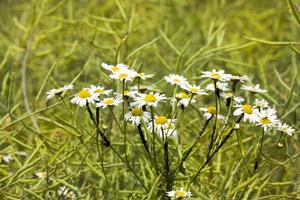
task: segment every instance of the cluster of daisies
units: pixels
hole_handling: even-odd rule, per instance
[[[244,122],[248,122],[261,127],[265,131],[271,128],[275,128],[284,134],[291,135],[296,131],[292,127],[284,123],[280,122],[276,114],[276,110],[270,106],[266,100],[261,98],[256,98],[255,94],[268,92],[267,90],[261,89],[259,84],[255,85],[250,85],[244,84],[249,81],[247,76],[239,76],[228,74],[223,70],[215,70],[202,72],[201,78],[206,79],[205,84],[199,85],[190,83],[184,76],[176,74],[171,74],[164,77],[166,82],[173,86],[173,91],[176,91],[172,97],[168,97],[164,94],[157,92],[150,87],[142,87],[139,85],[140,81],[153,77],[153,75],[147,75],[143,73],[138,73],[130,67],[124,64],[110,65],[102,63],[102,67],[109,72],[109,77],[115,81],[120,81],[123,87],[122,91],[117,92],[99,85],[93,85],[83,88],[72,97],[71,103],[90,108],[91,105],[99,109],[113,108],[122,104],[126,109],[122,118],[126,121],[131,122],[133,126],[143,126],[151,131],[156,133],[164,138],[173,137],[177,135],[176,127],[177,120],[173,119],[176,115],[171,114],[168,115],[157,115],[154,109],[161,104],[168,104],[173,107],[178,107],[185,110],[190,104],[195,104],[199,96],[203,96],[214,95],[217,102],[213,101],[211,106],[198,108],[204,113],[204,117],[208,120],[212,118],[223,120],[226,124],[229,117],[234,116],[242,117]],[[66,91],[73,89],[73,85],[67,85],[61,88],[50,90],[47,94],[48,100],[55,96],[59,96]],[[182,189],[177,191],[171,191],[166,194],[170,197],[180,198],[192,196],[190,192],[184,192]],[[239,95],[242,91],[249,93],[247,100]],[[220,106],[223,100],[226,106],[226,115],[221,114],[225,106]],[[173,118],[168,118],[169,115]]]

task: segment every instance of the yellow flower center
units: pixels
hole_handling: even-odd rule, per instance
[[[132,116],[142,116],[143,114],[143,110],[139,108],[134,108],[131,112]]]
[[[111,105],[115,102],[114,101],[113,99],[108,99],[104,100],[104,103],[107,105]]]
[[[181,99],[186,99],[190,98],[188,94],[184,92],[182,92],[178,94],[177,97]]]
[[[212,113],[210,114],[216,115],[216,107],[212,106],[210,106],[207,108],[207,112]]]
[[[147,102],[154,102],[158,99],[152,94],[147,94],[146,96],[145,94],[144,100]]]
[[[231,92],[226,92],[225,96],[228,97],[232,97],[233,95],[233,93]]]
[[[119,78],[123,79],[128,77],[128,74],[124,73],[120,73],[122,74],[119,74]]]
[[[125,96],[128,96],[129,95],[129,91],[127,90],[125,90],[124,93]]]
[[[173,79],[174,83],[178,83],[182,82],[178,79],[174,79],[174,81]]]
[[[104,90],[100,88],[98,89],[96,89],[95,92],[101,94],[103,94]]]
[[[183,191],[177,191],[176,193],[176,197],[185,197],[185,192]]]
[[[158,124],[164,124],[168,121],[166,117],[164,116],[160,116],[158,117],[157,117],[155,121],[157,125]]]
[[[266,125],[271,123],[270,119],[267,117],[263,117],[265,118],[261,118],[260,121],[261,123]]]
[[[110,69],[114,72],[119,71],[121,69],[117,66],[114,66]]]
[[[248,104],[246,104],[242,106],[244,112],[248,114],[252,114],[253,112],[252,106]]]
[[[72,192],[68,192],[66,195],[67,200],[68,199],[72,199],[73,193]]]
[[[197,93],[199,90],[194,87],[193,87],[189,89],[191,90],[190,91],[193,93]]]
[[[82,98],[87,98],[91,96],[91,93],[86,89],[84,89],[79,92],[79,97]]]
[[[220,79],[221,77],[219,73],[215,72],[211,73],[211,78],[214,79]]]

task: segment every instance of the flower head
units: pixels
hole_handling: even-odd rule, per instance
[[[154,75],[152,74],[148,74],[148,75],[144,73],[138,73],[137,76],[139,78],[143,80],[144,80],[154,77]]]
[[[0,153],[0,162],[2,160],[7,163],[11,163],[9,162],[13,161],[13,158],[11,154],[1,155]]]
[[[138,95],[134,98],[134,102],[131,105],[135,107],[141,107],[145,105],[147,106],[151,106],[156,107],[160,101],[161,102],[162,102],[167,99],[164,94],[160,95],[162,94],[156,93],[151,92],[147,94],[140,94],[142,93],[136,94]]]
[[[290,136],[292,136],[292,135],[295,131],[296,130],[292,128],[292,127],[285,123],[278,122],[277,126],[277,130],[281,131],[281,132]]]
[[[231,76],[230,74],[225,74],[225,71],[224,70],[220,70],[218,71],[214,69],[212,71],[208,71],[202,72],[203,74],[201,77],[211,78],[213,80],[222,81],[226,81],[230,80]]]
[[[105,63],[102,63],[101,66],[105,69],[114,73],[115,72],[116,72],[128,69],[128,65],[127,67],[126,65],[122,63],[115,65],[109,65]]]
[[[111,78],[117,80],[124,81],[122,80],[126,81],[124,82],[131,81],[137,76],[137,72],[131,69],[122,69],[124,70],[120,70],[116,72],[114,72],[111,74],[110,75]]]
[[[74,193],[73,191],[68,189],[66,186],[63,186],[59,188],[58,193],[60,196],[67,200],[74,200],[76,197],[75,191]]]
[[[154,131],[161,137],[176,137],[177,135],[177,131],[176,133],[175,127],[176,119],[169,119],[165,116],[163,115],[159,115],[161,116],[155,116],[154,118],[154,122],[150,121],[148,124],[148,129],[151,130],[152,130],[154,123]]]
[[[97,101],[99,101],[98,96],[98,94],[93,92],[90,88],[86,88],[82,89],[79,93],[78,92],[75,96],[71,101],[72,102],[70,103],[77,104],[82,107],[86,105],[87,103],[91,103],[93,104]]]
[[[103,109],[107,107],[117,106],[124,101],[119,97],[114,97],[116,98],[110,97],[106,98],[105,98],[98,103],[97,102],[96,107],[102,107]]]
[[[108,95],[113,91],[111,90],[105,90],[105,88],[100,86],[91,85],[90,90],[93,94],[94,93],[99,96],[102,95]]]
[[[190,197],[192,196],[191,192],[187,191],[189,192],[183,190],[183,188],[179,189],[181,190],[174,190],[167,192],[167,196],[169,197],[182,198]]]
[[[249,91],[253,93],[263,93],[267,92],[267,90],[261,89],[259,84],[254,85],[256,86],[250,86],[242,85],[241,89],[244,90]]]
[[[171,74],[169,75],[164,77],[167,82],[170,83],[172,84],[170,85],[177,85],[182,86],[186,84],[187,82],[186,78],[180,75],[176,74]]]
[[[276,111],[276,110],[269,108],[265,110],[261,110],[260,112],[257,112],[257,125],[259,125],[263,127],[264,131],[268,131],[266,130],[270,127],[274,127],[279,122],[277,118]]]
[[[176,99],[178,99],[178,106],[181,106],[185,108],[187,107],[189,103],[193,103],[197,102],[193,99],[192,100],[192,96],[189,95],[184,92],[181,92],[175,95]]]
[[[217,88],[222,91],[228,91],[230,90],[228,86],[228,83],[226,82],[217,82],[216,85]],[[208,84],[205,89],[205,90],[210,91],[215,91],[215,87],[214,84]]]
[[[52,89],[47,92],[46,91],[47,96],[47,100],[52,99],[55,95],[59,95],[63,93],[65,91],[73,89],[73,85],[69,84],[71,85],[66,85],[60,88],[56,89]]]
[[[249,80],[248,76],[247,75],[241,76],[232,75],[230,78],[231,81],[242,82],[242,83]]]
[[[258,110],[257,109],[253,109],[252,105],[248,104],[241,104],[234,106],[238,108],[233,112],[233,113],[234,116],[238,116],[242,114],[244,114],[243,119],[245,121],[249,120],[249,121],[253,123],[257,121],[257,114]]]
[[[183,84],[182,89],[183,89],[187,91],[192,93],[193,94],[202,95],[206,95],[208,94],[204,91],[206,90],[201,89],[201,87],[194,84],[190,84],[188,83],[184,85]]]
[[[222,97],[226,99],[229,99],[233,98],[233,101],[236,103],[240,103],[244,102],[245,99],[243,97],[237,96],[233,96],[233,93],[229,91],[225,92],[223,92],[219,95]]]
[[[217,115],[217,119],[224,119],[224,116],[220,114],[216,114],[218,113],[215,111],[217,111],[215,106],[210,106],[206,108],[200,108],[200,111],[204,111],[205,112],[204,115],[206,118],[206,119],[210,119],[210,118],[215,116]]]
[[[140,124],[141,124],[142,119],[145,123],[148,123],[151,118],[151,114],[149,112],[145,111],[144,111],[140,108],[138,107],[134,107],[136,108],[131,109],[131,111],[125,114],[124,118],[127,122],[128,121],[132,122],[132,125],[136,126]]]
[[[262,99],[255,99],[254,102],[255,107],[260,109],[269,108],[269,104],[266,100]]]

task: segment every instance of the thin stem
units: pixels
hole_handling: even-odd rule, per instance
[[[257,150],[258,150],[257,157],[256,155],[256,160],[254,166],[253,172],[255,173],[259,166],[260,159],[262,150],[262,148],[264,140],[264,136],[265,132],[263,128],[262,130],[262,134],[260,140],[259,146]]]
[[[138,131],[139,134],[143,145],[145,149],[151,158],[151,154],[149,149],[148,146],[147,142],[142,129],[141,125],[140,123],[137,127]]]
[[[205,162],[199,169],[192,179],[191,178],[190,184],[195,181],[201,172],[210,161],[222,147],[225,144],[232,134],[236,129],[234,128],[236,124],[238,124],[241,120],[243,118],[244,114],[242,114],[235,123],[229,132],[224,138],[221,142],[209,157],[207,158]]]

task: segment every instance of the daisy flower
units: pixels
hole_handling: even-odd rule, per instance
[[[151,93],[145,94],[139,93],[134,99],[134,103],[133,101],[132,106],[137,107],[141,107],[145,105],[147,106],[151,106],[156,107],[160,101],[161,103],[167,99],[164,94],[162,94],[150,92]]]
[[[35,176],[40,179],[43,179],[47,177],[47,172],[37,172],[33,174],[35,175]]]
[[[182,198],[190,197],[192,196],[191,192],[187,191],[189,192],[183,190],[183,188],[179,189],[181,190],[176,190],[176,191],[174,190],[167,192],[167,196],[169,197]]]
[[[132,125],[136,126],[140,124],[141,124],[142,119],[145,123],[148,123],[151,118],[151,114],[149,112],[145,111],[144,112],[141,108],[135,107],[137,108],[134,108],[129,112],[125,114],[124,118],[127,122],[128,121],[132,122]]]
[[[200,110],[205,112],[204,115],[206,118],[206,119],[210,119],[212,117],[216,115],[216,107],[212,106],[210,106],[206,108],[200,108]],[[224,119],[224,116],[220,114],[218,114],[217,117],[217,119]]]
[[[235,81],[242,82],[242,83],[249,80],[248,76],[247,75],[241,76],[232,75],[230,78],[231,81]]]
[[[139,92],[136,90],[125,90],[124,92],[124,96],[132,98],[135,98],[136,96]]]
[[[176,137],[177,135],[177,131],[176,133],[175,126],[176,120],[174,119],[169,119],[165,116],[161,115],[162,116],[155,116],[154,121],[154,131],[161,137]],[[148,129],[152,131],[153,125],[151,120],[148,124]]]
[[[103,100],[96,104],[96,107],[102,107],[103,109],[109,106],[117,106],[124,101],[119,97],[114,97],[116,98],[110,97],[108,98],[104,98]]]
[[[137,72],[133,70],[129,69],[123,69],[125,70],[120,70],[116,72],[114,72],[111,74],[110,75],[111,78],[117,80],[124,81],[122,80],[126,81],[124,82],[131,81],[137,76]]]
[[[176,74],[171,74],[169,75],[164,77],[167,82],[170,83],[172,84],[170,85],[177,85],[182,86],[186,84],[187,83],[187,79],[184,77],[180,75]]]
[[[98,94],[93,92],[88,88],[85,88],[83,89],[77,94],[75,96],[71,101],[71,103],[76,104],[77,104],[82,107],[86,105],[87,103],[91,103],[93,104],[96,102],[94,101],[99,101],[98,96]]]
[[[178,103],[177,106],[183,106],[185,108],[187,107],[189,103],[193,103],[197,102],[193,99],[190,98],[192,97],[184,92],[181,92],[175,95],[176,99],[178,99]]]
[[[237,96],[233,96],[233,95],[233,93],[229,91],[227,92],[223,92],[219,95],[222,97],[227,100],[232,98],[233,97],[233,100],[235,102],[240,104],[240,103],[244,102],[245,99],[243,97]]]
[[[153,74],[149,74],[147,75],[144,73],[137,73],[137,77],[143,80],[144,80],[154,77],[154,75]]]
[[[98,96],[101,95],[108,95],[113,91],[111,90],[105,90],[105,88],[100,86],[91,85],[90,90],[91,92],[97,94]]]
[[[226,81],[230,80],[230,79],[232,75],[228,74],[225,74],[225,71],[223,70],[216,71],[214,68],[212,71],[208,71],[202,72],[204,74],[200,76],[202,77],[211,78],[211,79],[221,81]]]
[[[257,120],[257,125],[259,125],[263,127],[264,131],[268,131],[266,130],[270,127],[275,127],[273,126],[277,125],[278,121],[276,114],[276,110],[269,108],[270,109],[259,111],[261,112],[257,112],[258,119]]]
[[[115,65],[109,65],[105,63],[102,63],[101,66],[105,69],[112,72],[116,72],[128,69],[128,66],[122,63]]]
[[[296,130],[292,128],[292,127],[285,123],[278,122],[277,126],[277,130],[281,131],[281,132],[290,136],[292,136],[292,135],[295,131]]]
[[[190,84],[188,83],[180,87],[183,89],[187,91],[192,93],[193,94],[202,95],[206,95],[208,94],[204,91],[206,90],[201,89],[201,87],[194,84]]]
[[[47,96],[47,100],[52,99],[55,95],[59,95],[65,91],[73,89],[73,85],[69,84],[71,85],[66,85],[60,88],[56,89],[52,89],[47,92],[46,91]]]
[[[245,121],[249,120],[252,124],[253,123],[257,121],[257,114],[258,110],[257,109],[253,109],[253,107],[251,105],[247,104],[241,104],[233,106],[238,108],[233,112],[234,117],[235,116],[241,116],[239,115],[244,114],[243,119]]]
[[[59,196],[61,196],[65,198],[67,200],[73,200],[77,197],[76,196],[75,192],[72,191],[67,188],[68,187],[63,186],[59,188],[58,192]]]
[[[217,82],[216,85],[216,87],[222,91],[228,91],[230,90],[228,86],[228,83],[226,82]],[[208,84],[205,89],[205,90],[210,91],[215,91],[215,87],[214,84]]]
[[[250,86],[242,85],[241,89],[244,90],[249,91],[255,93],[263,93],[267,92],[267,90],[261,89],[259,84],[254,85],[256,86]]]
[[[260,109],[269,108],[269,104],[266,100],[262,99],[255,99],[254,102],[255,107]]]
[[[4,155],[0,155],[0,160],[2,160],[7,163],[11,163],[9,162],[13,161],[13,158],[11,154],[8,154]]]

